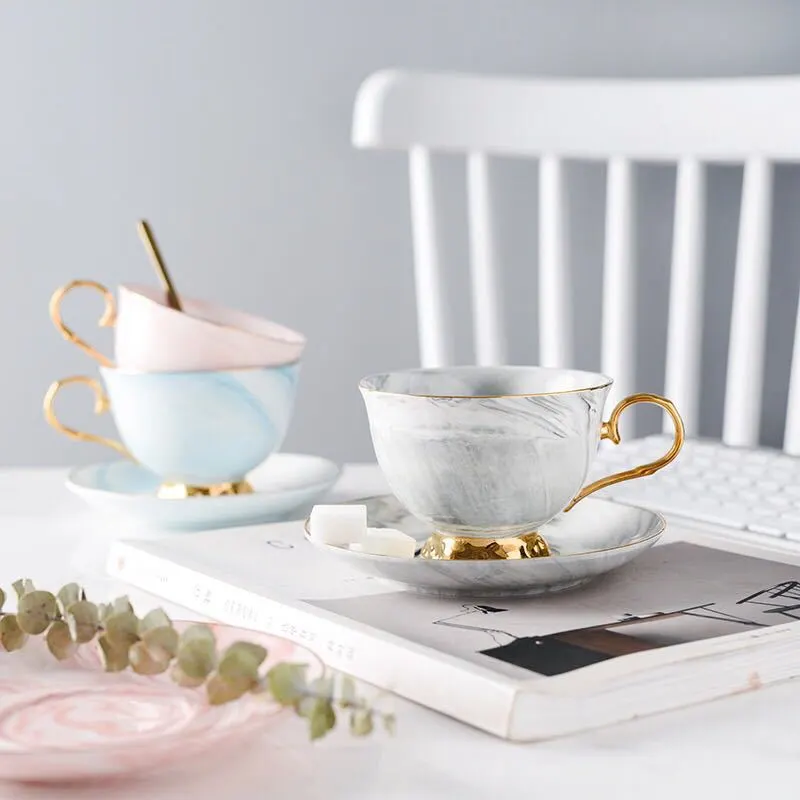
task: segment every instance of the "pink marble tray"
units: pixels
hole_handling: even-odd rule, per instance
[[[30,641],[22,651],[11,653],[0,652],[0,780],[45,783],[83,781],[144,774],[183,763],[192,758],[219,756],[232,747],[240,748],[256,741],[267,725],[293,723],[292,715],[266,695],[249,695],[219,707],[207,704],[204,690],[180,688],[166,675],[141,677],[129,670],[119,673],[104,673],[95,645],[86,645],[68,662],[56,662],[40,640]],[[309,664],[309,676],[320,673],[322,666],[313,654],[290,641],[260,633],[213,625],[220,648],[238,639],[261,643],[269,652],[264,668],[283,660]]]

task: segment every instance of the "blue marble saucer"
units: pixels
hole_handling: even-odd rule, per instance
[[[160,480],[144,468],[129,460],[106,462],[75,468],[70,472],[66,482],[67,488],[97,509],[131,518],[157,529],[177,531],[189,531],[273,522],[288,518],[295,512],[300,516],[329,490],[339,477],[340,468],[331,461],[317,456],[283,453],[276,453],[247,476],[254,493],[214,497],[202,496],[183,499],[163,499],[155,496]]]

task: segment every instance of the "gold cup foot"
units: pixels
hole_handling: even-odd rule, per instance
[[[420,557],[435,560],[514,560],[546,557],[552,555],[544,538],[537,531],[512,537],[495,538],[472,537],[434,532],[421,548]]]
[[[176,483],[164,483],[157,489],[157,497],[164,499],[183,499],[202,496],[213,497],[232,495],[249,494],[253,493],[253,487],[246,480],[229,482],[206,486],[199,486]]]

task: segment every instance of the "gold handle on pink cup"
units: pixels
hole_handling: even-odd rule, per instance
[[[133,460],[131,455],[122,443],[113,439],[82,431],[66,426],[59,421],[55,413],[54,406],[55,399],[60,390],[67,385],[80,383],[88,385],[93,391],[95,400],[94,413],[99,415],[108,411],[110,407],[110,402],[99,381],[87,376],[73,376],[54,382],[49,388],[44,399],[43,408],[46,421],[59,432],[76,441],[97,443],[111,448],[125,457]]]
[[[652,462],[601,478],[584,487],[563,510],[568,511],[578,502],[594,492],[620,482],[651,475],[663,468],[673,461],[681,449],[685,439],[685,429],[682,419],[674,405],[670,400],[654,394],[642,393],[627,396],[615,406],[607,422],[602,423],[600,439],[607,439],[616,444],[621,443],[618,424],[619,418],[623,411],[630,406],[639,403],[652,403],[664,409],[670,417],[674,425],[674,436],[672,446],[664,456]]]
[[[104,311],[98,322],[99,327],[113,327],[116,323],[116,309],[113,295],[108,289],[98,282],[90,280],[74,280],[59,289],[52,295],[49,306],[49,311],[51,319],[56,328],[66,340],[74,344],[102,365],[108,367],[114,367],[113,362],[80,337],[64,323],[61,313],[61,304],[66,296],[74,289],[83,287],[92,289],[100,293],[104,300]]]

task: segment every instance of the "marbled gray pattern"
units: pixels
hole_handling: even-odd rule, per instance
[[[384,374],[363,380],[361,385],[377,460],[393,492],[408,510],[438,530],[474,536],[506,536],[537,529],[558,514],[582,487],[598,446],[602,412],[610,382],[605,376],[574,371],[537,368],[494,368],[464,367],[455,369],[421,370]]]

